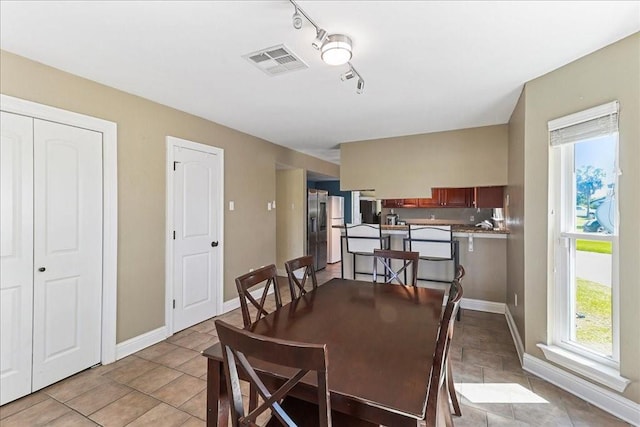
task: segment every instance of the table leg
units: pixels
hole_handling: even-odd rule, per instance
[[[224,427],[228,427],[229,407],[229,398],[224,374],[222,361],[217,361],[213,359],[208,359],[207,376],[207,408],[206,423],[207,427],[215,427],[219,426]]]

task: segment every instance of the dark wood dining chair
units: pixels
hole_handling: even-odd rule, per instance
[[[449,405],[449,400],[450,394],[448,386],[447,369],[448,355],[454,322],[455,316],[459,308],[460,299],[462,298],[462,288],[460,288],[460,292],[454,297],[448,300],[446,304],[439,331],[434,354],[427,400],[426,417],[425,416],[426,427],[435,427],[441,425],[442,419],[447,427],[453,426],[453,422]]]
[[[454,280],[457,280],[459,285],[461,286],[461,284],[462,280],[466,273],[465,269],[462,264],[458,264],[454,273]],[[456,316],[456,320],[459,321],[461,320],[461,312],[459,309]],[[451,290],[450,289],[449,296],[450,299],[452,294]]]
[[[457,416],[461,416],[461,410],[455,389],[451,365],[452,365],[449,360],[449,347],[453,338],[455,322],[451,321],[449,325],[449,334],[446,352],[446,370],[445,374],[446,378],[446,386],[453,409],[453,413]],[[452,302],[459,303],[463,294],[463,289],[460,281],[458,277],[462,278],[464,275],[464,268],[460,265],[458,270],[456,273],[456,278],[452,283],[449,291],[448,302]],[[460,312],[458,307],[455,312],[459,315]],[[457,274],[461,271],[461,274]]]
[[[255,334],[247,330],[240,329],[216,319],[216,329],[223,351],[225,375],[231,398],[232,427],[256,425],[257,416],[270,409],[272,416],[286,426],[304,425],[299,420],[293,421],[281,403],[294,386],[298,384],[308,372],[315,372],[317,381],[318,411],[319,426],[330,426],[331,409],[328,387],[327,354],[325,344],[310,344],[283,340]],[[270,391],[256,372],[255,367],[256,360],[296,369],[283,385],[274,392]],[[251,386],[255,387],[264,402],[254,409],[245,414],[240,386],[239,368],[245,374]]]
[[[290,260],[285,262],[285,266],[288,278],[289,287],[292,301],[307,293],[309,290],[305,287],[309,280],[311,290],[316,289],[318,285],[315,272],[313,265],[313,257],[309,255]],[[302,277],[298,278],[295,273],[300,270],[302,270]]]
[[[343,414],[331,411],[331,406],[328,382],[328,357],[326,344],[305,343],[268,337],[235,327],[220,320],[214,321],[223,351],[225,377],[231,400],[231,410],[232,426],[256,426],[257,418],[270,409],[271,418],[265,426],[328,426],[373,427],[374,424]],[[317,402],[311,403],[287,396],[291,391],[308,373],[314,374],[317,385]],[[251,386],[257,390],[263,400],[261,404],[245,413],[240,384],[240,375],[248,380]],[[271,370],[276,365],[287,369],[278,370],[278,377],[284,381],[275,386],[270,382],[266,385],[263,376],[257,373],[257,365],[267,362]]]
[[[276,309],[282,307],[282,301],[277,281],[277,271],[275,265],[271,264],[240,276],[235,279],[237,289],[239,297],[244,326],[246,328],[256,321],[269,314],[266,305],[268,294],[271,288],[273,288]],[[259,301],[251,294],[250,290],[259,286],[264,285]],[[255,318],[252,318],[249,308],[250,303],[253,310],[255,308]]]
[[[242,313],[244,328],[247,328],[256,321],[269,314],[266,305],[269,290],[273,288],[276,310],[282,307],[282,301],[277,281],[277,270],[274,264],[256,269],[253,271],[240,276],[235,279],[237,289]],[[254,387],[250,387],[249,409],[254,409],[257,405],[257,391]],[[251,294],[251,290],[256,288],[261,285],[264,285],[259,301]],[[255,313],[255,317],[252,320],[249,304]]]
[[[378,266],[382,263],[385,279],[385,283],[391,283],[395,282],[401,285],[406,285],[417,286],[418,267],[419,257],[419,253],[417,252],[390,250],[379,250],[374,250],[373,269],[373,282],[377,282],[378,270]],[[399,268],[394,268],[391,260],[401,260],[403,265]],[[410,284],[407,280],[407,271],[410,267]],[[402,273],[404,281],[400,276]]]

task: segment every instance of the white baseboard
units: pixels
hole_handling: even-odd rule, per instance
[[[240,301],[239,296],[230,300],[228,300],[223,303],[222,314],[229,312],[240,307]],[[250,292],[250,293],[254,298],[259,299],[262,295],[264,287],[263,287]],[[270,295],[274,292],[272,287],[267,294]]]
[[[164,340],[168,337],[166,326],[161,327],[130,339],[116,345],[116,360],[118,360]]]
[[[480,311],[492,313],[503,314],[505,313],[505,304],[496,302],[466,298],[462,298],[460,305],[461,309],[467,309],[476,311]]]
[[[516,324],[513,318],[507,305],[505,305],[505,315],[509,329],[511,333],[518,355],[521,364],[523,363],[524,351],[524,346]]]
[[[594,384],[568,372],[549,363],[525,353],[523,360],[523,369],[551,383],[617,417],[636,426],[640,426],[640,404],[634,402],[620,395]]]

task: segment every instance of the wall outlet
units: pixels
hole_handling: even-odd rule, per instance
[[[277,208],[276,207],[276,201],[274,200],[273,199],[272,204],[273,209]]]
[[[515,294],[514,295],[514,304],[516,308],[518,305],[518,297],[517,293]]]
[[[475,219],[474,215],[470,215],[470,222],[474,222],[475,220]]]

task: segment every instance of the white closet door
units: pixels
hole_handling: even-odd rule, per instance
[[[34,124],[34,197],[35,227],[34,248],[33,385],[34,391],[100,362],[101,335],[102,249],[102,134],[93,131],[35,119]]]
[[[1,111],[0,118],[1,149],[0,154],[0,287],[0,405],[31,392],[32,338],[33,236],[33,119]]]
[[[174,184],[174,223],[175,231],[174,254],[174,294],[175,298],[174,323],[174,333],[216,315],[216,306],[217,267],[219,268],[220,250],[217,233],[217,202],[221,184],[217,180],[221,165],[217,155],[176,146],[173,157],[177,161]]]

